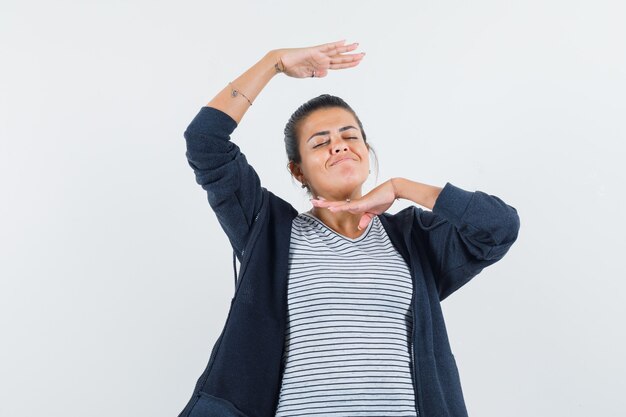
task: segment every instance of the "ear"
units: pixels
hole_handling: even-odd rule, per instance
[[[300,164],[297,164],[292,161],[288,162],[288,167],[293,177],[297,179],[300,183],[303,183],[303,179],[304,179],[302,171],[299,165]]]

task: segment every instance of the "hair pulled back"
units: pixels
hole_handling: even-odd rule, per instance
[[[284,138],[285,146],[288,162],[288,169],[290,164],[301,164],[301,155],[299,149],[298,133],[300,126],[307,117],[316,110],[332,108],[341,108],[347,110],[353,115],[357,122],[366,146],[370,152],[372,151],[376,159],[376,166],[378,167],[376,154],[373,148],[367,142],[367,138],[361,121],[354,110],[340,97],[328,94],[323,94],[309,100],[300,106],[290,117],[284,129]],[[311,190],[306,186],[309,195]]]

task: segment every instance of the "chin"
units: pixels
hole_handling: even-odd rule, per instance
[[[367,178],[363,179],[358,179],[354,178],[349,180],[345,182],[344,186],[341,187],[337,187],[342,189],[346,192],[350,192],[351,193],[356,189],[361,189]]]

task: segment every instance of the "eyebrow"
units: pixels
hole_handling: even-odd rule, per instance
[[[330,134],[330,131],[321,131],[314,134],[308,139],[307,140],[307,144],[309,140],[316,136],[321,136]],[[349,129],[356,129],[356,127],[350,125],[342,127],[337,131],[342,132]]]

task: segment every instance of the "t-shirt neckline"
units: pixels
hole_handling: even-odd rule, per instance
[[[312,214],[307,212],[303,212],[299,213],[306,216],[314,220],[318,223],[325,229],[329,231],[335,235],[351,242],[357,242],[365,238],[368,234],[374,222],[378,216],[377,215],[372,218],[366,227],[365,231],[359,236],[355,238],[351,238],[341,234],[329,227],[322,221],[316,217]]]

